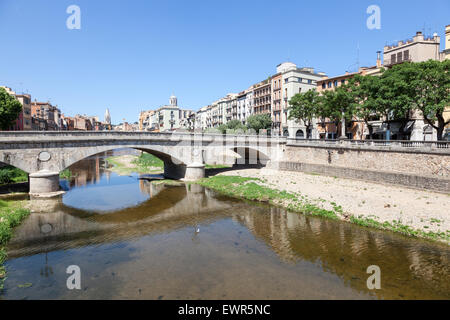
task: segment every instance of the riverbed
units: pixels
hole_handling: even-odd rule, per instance
[[[82,161],[71,168],[76,177],[69,183],[61,182],[67,192],[61,199],[35,205],[34,211],[15,231],[14,237],[8,245],[7,278],[0,299],[450,299],[450,250],[447,245],[425,240],[410,238],[390,232],[365,228],[345,222],[307,216],[264,204],[249,202],[223,196],[197,185],[182,185],[154,184],[135,173],[123,176],[105,169],[105,155],[100,155]],[[72,265],[79,266],[81,273],[81,289],[68,290],[66,268]],[[367,268],[374,265],[379,266],[381,271],[381,289],[370,290],[367,285]]]

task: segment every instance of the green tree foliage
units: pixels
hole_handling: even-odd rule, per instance
[[[362,76],[358,74],[353,77],[349,82],[353,96],[354,102],[354,106],[353,106],[356,117],[364,121],[369,131],[369,136],[372,140],[373,131],[373,127],[370,121],[375,118],[380,117],[380,113],[377,107],[379,103],[375,101],[378,97],[377,93],[380,86],[381,77],[371,76]]]
[[[17,119],[22,109],[21,103],[12,96],[8,94],[4,88],[0,88],[0,130],[8,130]]]
[[[450,119],[445,119],[443,115],[446,108],[450,108],[450,60],[446,60],[442,62],[430,60],[429,61],[415,64],[409,63],[405,64],[405,68],[411,68],[409,75],[414,77],[404,80],[412,82],[409,87],[413,106],[421,111],[426,122],[437,130],[437,135],[439,140],[443,140],[444,128],[450,123]]]
[[[228,133],[242,133],[246,132],[247,128],[246,126],[241,123],[241,121],[234,119],[236,120],[231,120],[225,124],[222,124],[216,128],[223,134]]]
[[[260,130],[270,130],[271,128],[272,122],[271,115],[269,114],[259,114],[255,115],[252,115],[247,118],[247,127],[252,130],[257,131],[255,132],[259,134]]]
[[[328,118],[332,121],[338,126],[339,122],[343,122],[344,127],[348,121],[351,121],[355,113],[355,102],[354,93],[351,85],[347,83],[338,87],[332,91],[324,91],[322,98],[322,102],[318,111],[318,115],[321,117]]]
[[[309,90],[308,92],[302,93],[297,94],[289,100],[289,119],[292,120],[292,119],[299,120],[304,122],[305,126],[310,127],[313,125],[313,119],[319,112],[322,100],[318,92],[313,90]]]

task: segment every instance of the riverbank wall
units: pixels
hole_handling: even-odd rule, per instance
[[[413,188],[436,191],[450,194],[450,149],[433,149],[424,147],[410,148],[398,147],[394,145],[384,146],[357,146],[341,144],[329,145],[295,142],[297,143],[287,143],[283,157],[280,161],[270,163],[269,167],[283,171],[293,171],[309,173],[315,173],[323,175],[362,180],[405,186]]]

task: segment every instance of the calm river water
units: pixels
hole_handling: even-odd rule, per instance
[[[450,299],[450,250],[448,246],[410,238],[388,232],[375,231],[346,223],[304,216],[277,208],[228,198],[194,185],[177,187],[153,184],[145,180],[140,180],[138,175],[122,176],[104,170],[104,161],[102,155],[79,162],[71,169],[78,176],[69,184],[62,182],[67,192],[60,201],[47,201],[38,205],[43,212],[33,212],[17,230],[8,247],[9,259],[6,263],[8,275],[1,299]],[[69,265],[78,265],[81,271],[81,290],[68,290],[66,284],[69,275],[65,272]],[[366,283],[368,276],[366,270],[372,264],[381,268],[381,290],[369,290]]]

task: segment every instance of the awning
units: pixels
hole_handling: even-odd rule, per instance
[[[406,125],[404,129],[404,133],[405,132],[411,131],[413,126],[415,122],[415,120],[411,121],[409,121]]]

